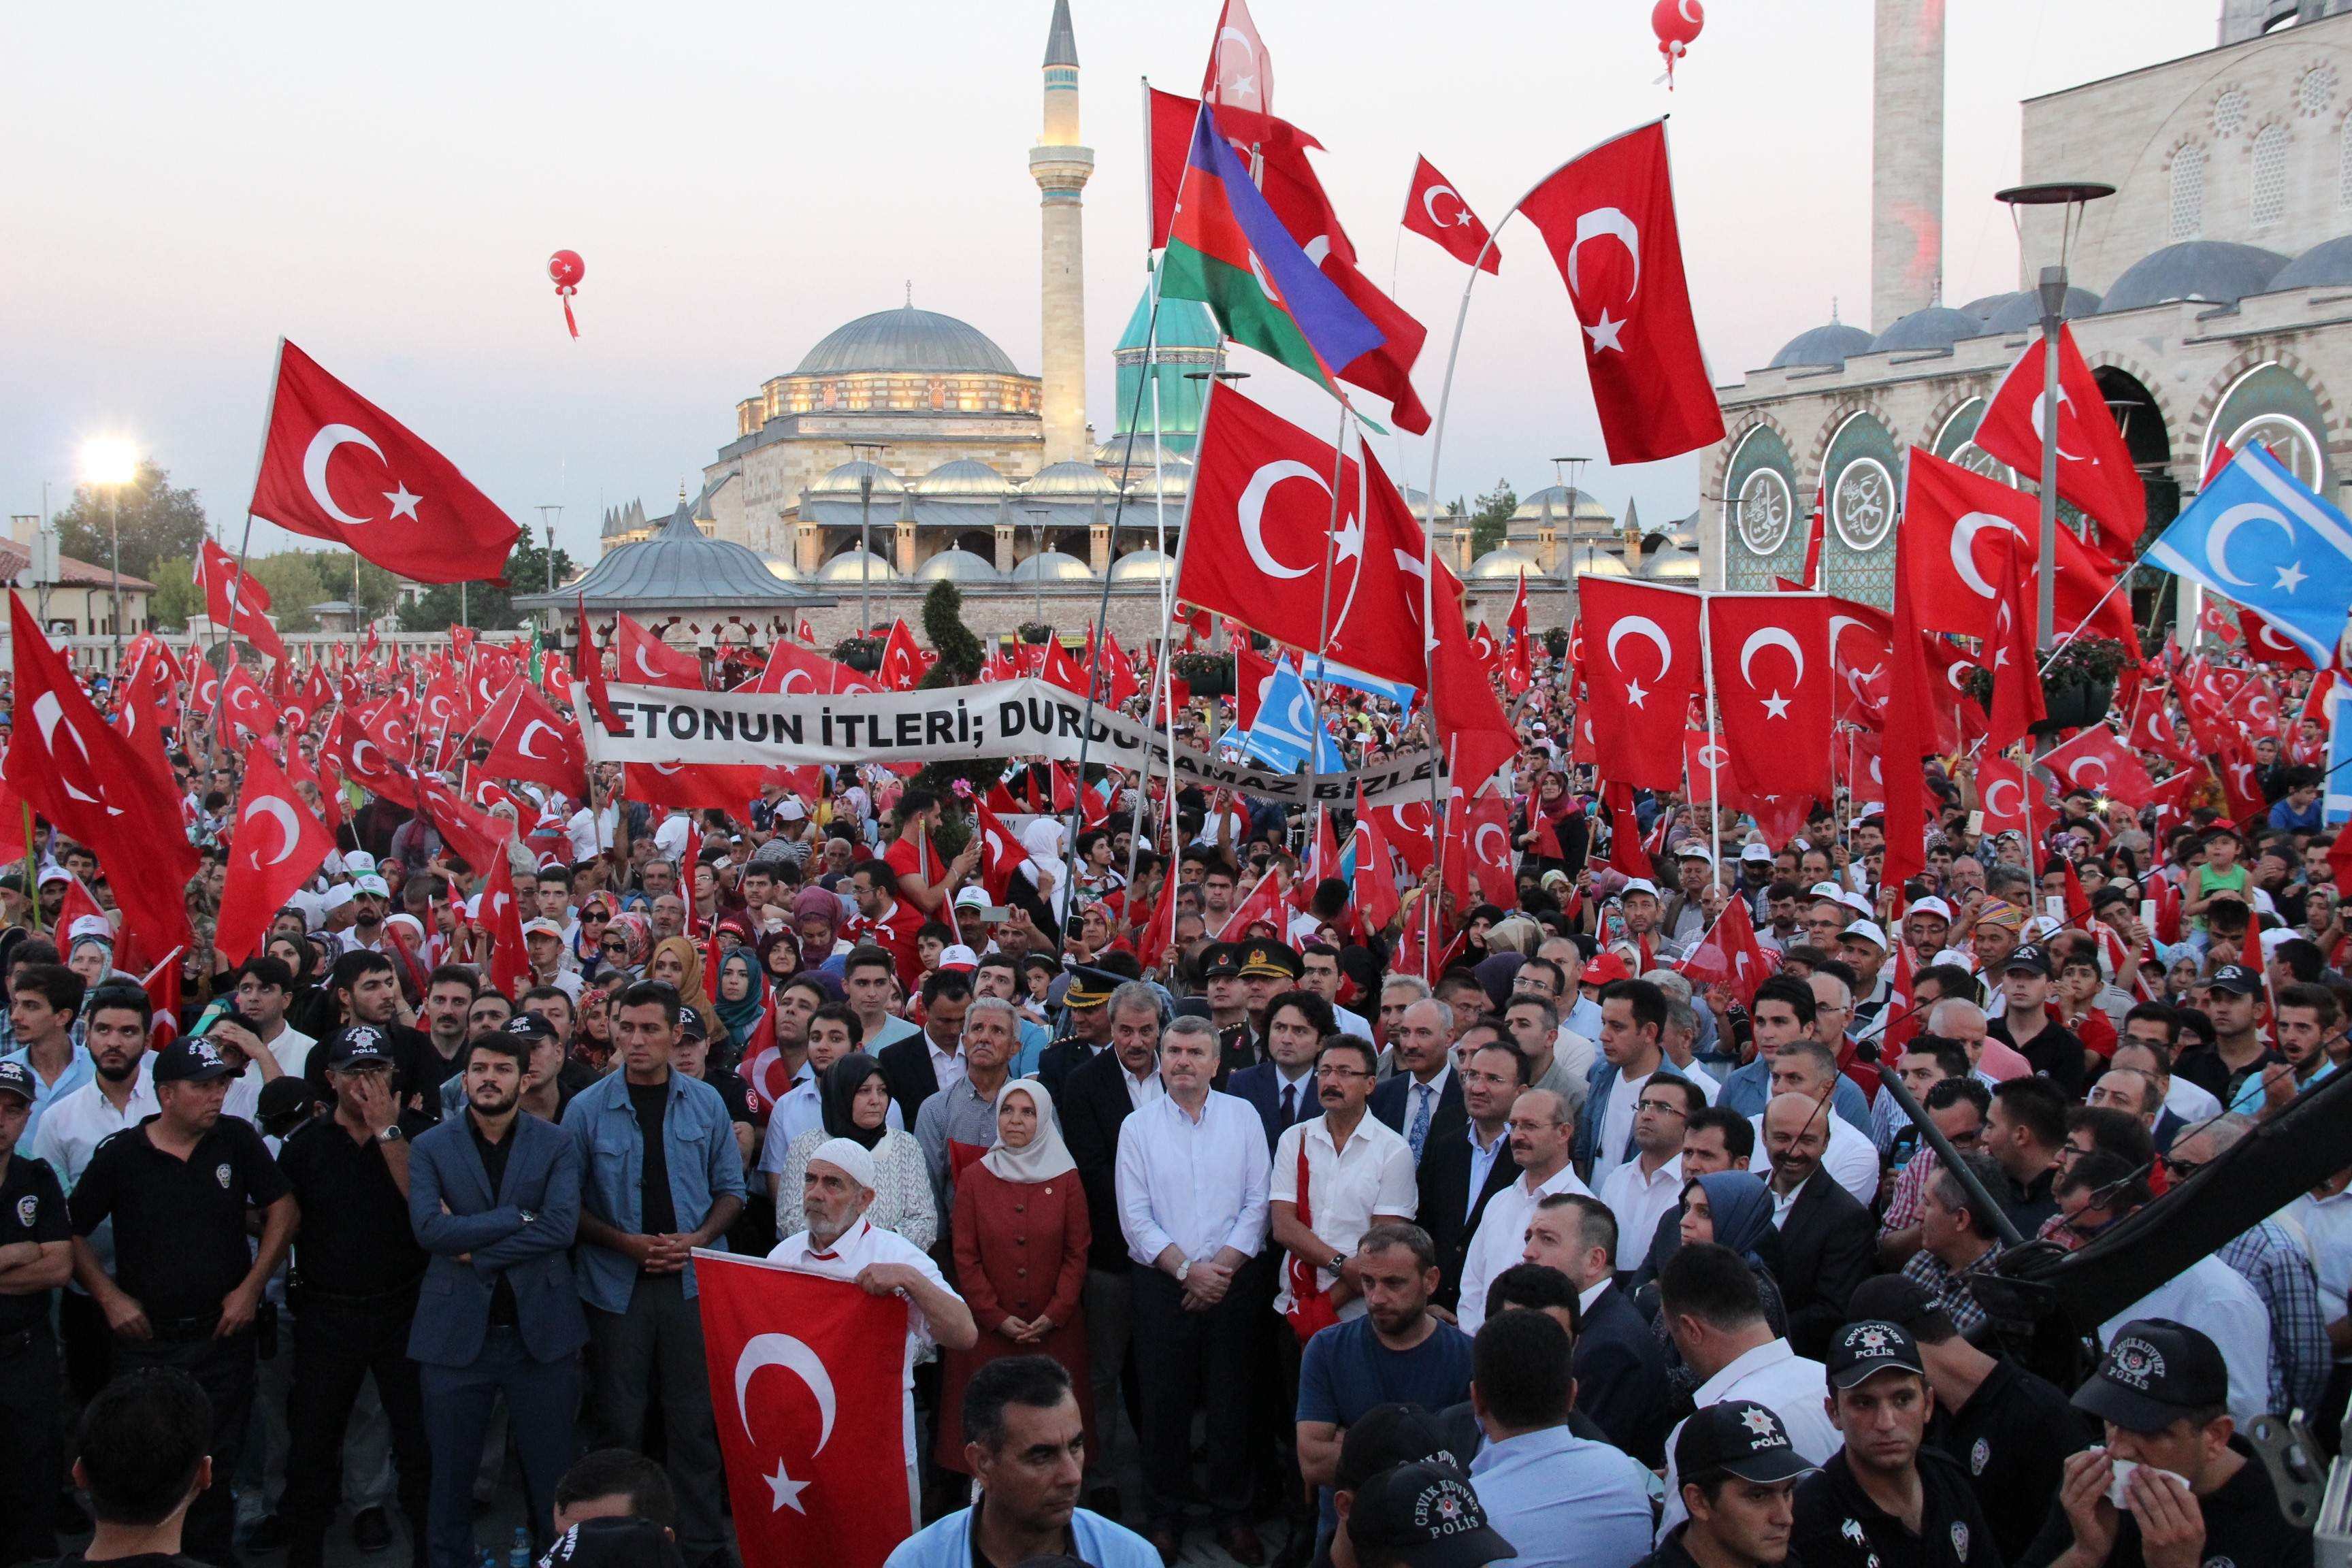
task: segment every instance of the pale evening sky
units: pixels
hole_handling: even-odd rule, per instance
[[[121,433],[194,488],[233,548],[252,480],[274,342],[284,333],[436,445],[534,531],[539,502],[563,503],[560,542],[590,557],[602,508],[637,498],[662,510],[734,430],[732,407],[838,323],[903,299],[973,322],[1032,374],[1038,369],[1037,195],[1024,160],[1037,132],[1047,0],[867,0],[864,5],[458,5],[430,0],[389,11],[278,4],[197,7],[141,3],[11,9],[0,133],[15,154],[0,222],[0,503],[19,513],[68,500],[84,437]],[[1866,318],[1871,8],[1866,0],[1716,0],[1671,96],[1661,85],[1645,0],[1255,1],[1275,67],[1275,110],[1323,142],[1322,174],[1371,274],[1386,279],[1412,157],[1425,153],[1490,219],[1557,163],[1600,138],[1670,109],[1682,235],[1702,336],[1717,382],[1731,382],[1840,302],[1847,321]],[[1948,21],[1946,298],[1955,302],[2016,285],[2016,243],[1990,192],[2016,178],[2019,98],[2211,47],[2217,0],[2145,0],[2124,12],[2078,0],[1954,0]],[[1451,498],[1508,478],[1522,494],[1553,480],[1552,456],[1602,452],[1563,288],[1530,226],[1515,220],[1499,236],[1506,268],[1473,297],[1439,491]],[[1101,437],[1112,430],[1110,349],[1141,285],[1144,231],[1139,77],[1177,91],[1197,87],[1215,1],[1073,0],[1095,178],[1087,194],[1089,415]],[[1425,240],[1403,237],[1396,292],[1432,331],[1416,382],[1434,406],[1465,271]],[[1697,504],[1696,458],[1612,472],[1596,462],[1585,482],[1614,510],[1632,495],[1654,524]],[[1331,405],[1308,385],[1260,362],[1249,392],[1319,430]],[[567,338],[543,263],[561,246],[586,258],[579,342]],[[1402,478],[1428,482],[1427,444],[1404,437]],[[257,549],[290,542],[263,526]]]

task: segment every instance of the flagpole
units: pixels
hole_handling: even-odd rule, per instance
[[[1351,412],[1349,405],[1341,399],[1339,427],[1334,440],[1335,457],[1331,486],[1331,500],[1322,568],[1321,605],[1316,649],[1318,675],[1312,700],[1314,734],[1307,737],[1309,774],[1319,772],[1320,739],[1329,682],[1328,674],[1331,592],[1340,518],[1345,445]],[[1358,571],[1360,575],[1364,563],[1360,547]]]
[[[1159,291],[1156,268],[1147,267],[1148,289],[1153,297],[1153,309],[1148,331],[1146,350],[1147,381],[1151,394],[1155,528],[1155,548],[1161,563],[1158,589],[1164,632],[1169,621],[1173,571],[1168,564],[1165,512],[1162,411],[1158,376],[1149,372],[1156,369],[1156,322]],[[1130,846],[1126,881],[1126,912],[1130,929],[1140,838],[1139,821],[1141,810],[1149,805],[1150,770],[1148,766],[1137,774],[1138,810],[1129,814]],[[1152,677],[1163,703],[1168,690],[1164,682],[1165,648]],[[1149,85],[1146,78],[1145,93],[1146,119],[1149,131]]]
[[[2086,630],[2098,613],[2131,578],[2142,563],[2136,561],[2124,568],[2116,580],[2076,626],[2053,646],[2038,668],[2037,674],[2045,672],[2062,651]]]
[[[1720,887],[1722,838],[1718,722],[1716,675],[1711,650],[1711,616],[1707,614],[1709,595],[1701,594],[1699,624],[1701,661],[1705,682],[1707,742],[1704,759],[1707,764],[1710,799],[1711,874]]]

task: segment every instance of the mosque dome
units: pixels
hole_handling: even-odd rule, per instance
[[[1779,369],[1803,367],[1841,367],[1850,355],[1869,352],[1873,345],[1871,334],[1859,327],[1834,321],[1800,333],[1777,353],[1767,368]]]
[[[986,335],[961,320],[908,306],[866,315],[835,329],[813,347],[793,374],[799,375],[834,374],[859,372],[932,372],[1020,374],[1012,359]]]
[[[917,582],[950,581],[978,583],[996,583],[1003,580],[992,563],[970,551],[953,547],[938,552],[919,566],[914,575]]]
[[[1070,498],[1111,497],[1117,494],[1116,481],[1091,464],[1076,460],[1069,460],[1046,466],[1021,487],[1023,494],[1033,497],[1050,496]]]
[[[1129,552],[1113,564],[1109,574],[1114,583],[1160,580],[1169,575],[1173,566],[1172,560],[1155,549],[1145,547]]]
[[[2024,289],[2008,297],[1986,317],[1986,335],[2005,335],[2039,329],[2042,310],[2037,291]],[[2063,314],[2065,320],[2078,320],[2098,313],[2102,302],[2099,295],[2084,289],[2069,287]]]
[[[1980,297],[1959,307],[1963,313],[1975,317],[1980,321],[1988,321],[2000,310],[2020,296],[2021,291],[2005,291]]]
[[[896,568],[881,556],[871,552],[851,548],[827,560],[817,572],[817,580],[825,584],[856,584],[867,581],[878,583],[895,581],[898,577]],[[867,563],[861,569],[861,562]]]
[[[880,466],[867,461],[859,460],[839,465],[809,488],[808,494],[815,498],[859,500],[861,480],[868,477],[872,479],[872,492],[876,497],[902,495],[907,488],[898,477]]]
[[[2337,287],[2352,285],[2352,234],[2326,240],[2300,254],[2271,279],[2264,292],[2311,287]]]
[[[1017,563],[1011,574],[1011,580],[1020,583],[1093,581],[1095,575],[1085,562],[1058,551],[1047,551],[1032,556]]]
[[[1586,552],[1578,552],[1580,559],[1574,563],[1572,575],[1576,578],[1594,577],[1628,578],[1634,574],[1619,555],[1596,551],[1590,552],[1590,559],[1583,559]]]
[[[1958,342],[1984,334],[1986,323],[1961,310],[1932,304],[1901,317],[1869,342],[1871,352],[1899,351],[1929,351],[1948,349]]]
[[[971,459],[958,459],[940,464],[914,483],[911,489],[916,495],[926,497],[999,497],[1013,494],[1014,483],[986,464]]]
[[[2225,241],[2200,240],[2179,243],[2155,251],[2129,267],[2110,286],[2102,303],[2102,313],[2116,313],[2179,300],[2231,305],[2246,295],[2265,291],[2288,263],[2284,256],[2258,247]]]
[[[697,501],[682,500],[674,512],[648,539],[612,548],[583,575],[556,594],[517,596],[521,608],[569,608],[583,601],[593,607],[635,609],[640,605],[769,608],[803,599],[806,590],[776,572],[774,563],[744,545],[706,535],[693,521]]]
[[[1523,576],[1536,580],[1545,580],[1549,576],[1531,556],[1504,545],[1479,556],[1471,565],[1466,575],[1471,579],[1512,581]]]
[[[1700,557],[1694,552],[1671,547],[1655,550],[1643,560],[1638,574],[1643,580],[1696,584],[1700,578]]]
[[[761,557],[770,574],[782,582],[796,584],[805,583],[808,579],[785,555],[762,553]]]
[[[1615,516],[1591,493],[1557,485],[1537,490],[1521,499],[1511,518],[1514,522],[1567,521],[1614,525]]]

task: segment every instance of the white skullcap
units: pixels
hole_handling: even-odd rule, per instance
[[[832,1164],[845,1173],[860,1186],[870,1191],[877,1186],[877,1172],[872,1154],[862,1146],[848,1139],[836,1137],[824,1142],[809,1156],[812,1163],[821,1162]]]

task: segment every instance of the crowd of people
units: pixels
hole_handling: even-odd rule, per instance
[[[344,784],[337,849],[238,963],[215,948],[240,773],[194,721],[174,762],[203,869],[187,890],[197,942],[157,972],[124,966],[105,865],[39,825],[0,888],[0,1562],[83,1561],[320,1563],[341,1517],[355,1550],[478,1568],[478,1513],[513,1466],[531,1549],[562,1562],[730,1563],[736,1551],[695,1286],[698,1248],[752,1253],[908,1301],[907,1451],[869,1461],[905,1477],[919,1528],[894,1564],[1169,1563],[1209,1542],[1240,1564],[1806,1568],[2293,1568],[2311,1556],[2246,1428],[2297,1413],[2329,1454],[2352,1386],[2352,1164],[2050,1354],[1997,1269],[2018,1247],[2076,1250],[2186,1184],[2352,1061],[2352,963],[2315,768],[2259,740],[2265,810],[2245,821],[2192,796],[2166,814],[2055,790],[2028,833],[1989,834],[1969,763],[1931,773],[1941,803],[1918,879],[1884,883],[1885,819],[1866,797],[1817,809],[1782,843],[1696,792],[1612,798],[1571,752],[1573,669],[1547,655],[1517,703],[1510,892],[1447,872],[1425,822],[1338,877],[1314,847],[1332,825],[1261,799],[1104,777],[1061,816],[1018,812],[1019,858],[983,852],[973,796],[877,766],[795,771],[731,812],[650,809],[599,769],[582,800],[509,780],[499,805],[527,961],[503,987],[481,867],[405,807]],[[1746,921],[1772,973],[1745,987],[1685,973],[1728,910]],[[1018,763],[1001,799],[1053,799],[1053,773]]]

